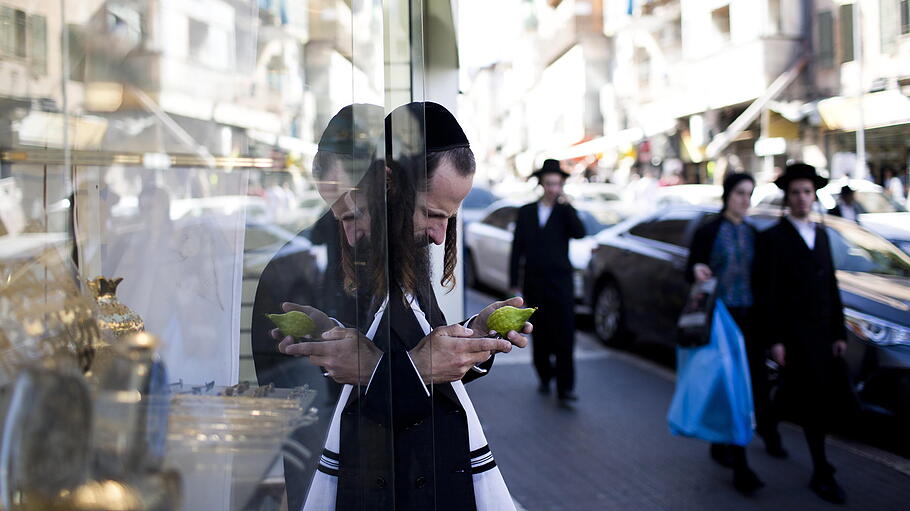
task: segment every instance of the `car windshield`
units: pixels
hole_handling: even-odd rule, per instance
[[[910,277],[910,258],[890,243],[874,234],[854,225],[840,222],[836,225],[832,222],[828,224],[828,230],[831,240],[831,250],[835,265],[838,270],[870,273],[893,276]]]
[[[607,227],[607,226],[600,222],[591,212],[584,210],[578,210],[579,218],[584,226],[587,236],[595,235]]]
[[[892,200],[883,194],[878,192],[865,192],[861,191],[854,193],[855,199],[865,213],[885,213],[904,212],[907,210],[898,203]],[[832,194],[836,201],[839,199],[839,194]]]
[[[497,196],[488,190],[483,188],[475,187],[470,190],[470,191],[463,202],[462,207],[466,209],[480,209],[488,206],[499,199]]]

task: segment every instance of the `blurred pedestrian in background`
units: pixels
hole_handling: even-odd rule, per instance
[[[814,468],[809,487],[821,498],[829,502],[844,503],[846,494],[834,478],[835,471],[826,458],[825,435],[837,419],[843,393],[849,386],[842,358],[847,350],[844,317],[826,228],[810,220],[810,213],[816,198],[816,191],[828,182],[817,174],[814,167],[803,163],[790,164],[775,182],[784,192],[788,214],[770,229],[759,234],[756,245],[754,286],[760,338],[771,344],[771,356],[782,369],[782,395],[803,426]]]
[[[854,190],[847,185],[843,185],[837,205],[828,212],[831,214],[858,223],[860,214],[864,213],[861,206],[855,201]]]
[[[895,172],[891,167],[885,168],[883,183],[885,189],[884,193],[894,201],[902,205],[903,205],[906,199],[905,194],[905,187],[900,174]]]
[[[578,399],[574,389],[574,367],[573,354],[575,338],[574,294],[572,277],[573,269],[568,256],[569,240],[585,237],[585,229],[575,209],[567,200],[562,190],[568,174],[561,169],[559,161],[549,158],[539,170],[532,174],[543,188],[543,195],[538,201],[522,206],[518,212],[511,252],[510,267],[510,287],[514,294],[523,294],[528,306],[540,307],[534,316],[533,353],[534,364],[540,381],[539,393],[549,393],[551,379],[556,378],[557,396],[562,406]]]
[[[716,295],[724,304],[743,334],[752,380],[753,401],[759,422],[759,434],[763,436],[769,451],[778,454],[783,452],[775,423],[769,420],[767,373],[765,369],[766,350],[755,336],[752,285],[752,268],[757,230],[745,221],[755,183],[751,175],[743,173],[731,173],[726,176],[723,183],[723,206],[720,214],[700,226],[694,236],[687,265],[687,277],[689,281],[705,282],[713,278],[717,279]],[[731,444],[711,444],[711,457],[723,465],[733,467],[733,486],[743,494],[750,495],[765,485],[748,466],[745,447]]]

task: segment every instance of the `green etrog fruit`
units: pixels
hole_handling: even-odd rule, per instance
[[[511,331],[521,332],[524,324],[537,309],[536,307],[532,308],[518,308],[511,306],[505,306],[498,309],[491,314],[487,322],[488,327],[504,337]]]
[[[282,334],[291,336],[295,338],[301,338],[315,333],[315,323],[309,316],[302,312],[298,311],[292,311],[282,314],[265,314],[279,329]]]

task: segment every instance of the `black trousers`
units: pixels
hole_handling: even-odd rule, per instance
[[[755,337],[755,323],[756,319],[750,307],[729,307],[728,311],[743,333],[749,367],[756,420],[757,433],[767,441],[775,441],[779,438],[778,427],[779,417],[771,401],[769,375],[766,364],[767,354],[766,347]]]
[[[575,385],[574,355],[575,331],[574,297],[571,274],[563,278],[542,280],[526,278],[523,289],[527,307],[539,307],[530,320],[534,326],[531,342],[532,346],[534,366],[542,384],[547,385],[555,378],[558,394],[571,393]]]

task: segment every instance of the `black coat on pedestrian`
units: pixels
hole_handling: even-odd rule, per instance
[[[568,254],[570,239],[579,239],[586,235],[584,226],[580,220],[576,210],[569,204],[555,203],[545,226],[540,228],[538,212],[538,201],[524,205],[519,209],[515,226],[510,259],[510,287],[517,287],[522,280],[522,288],[526,293],[529,283],[533,288],[536,284],[546,281],[562,284],[568,283],[570,290],[573,269]],[[523,279],[519,278],[523,271]]]
[[[784,217],[775,226],[759,234],[756,244],[755,270],[753,274],[753,286],[760,336],[769,345],[782,342],[786,350],[784,371],[785,383],[792,407],[802,412],[803,418],[827,422],[842,395],[836,395],[848,386],[842,360],[834,358],[833,342],[846,339],[843,310],[828,238],[825,228],[819,224],[815,226],[815,246],[811,251],[792,223]]]
[[[575,331],[573,268],[569,258],[569,239],[585,237],[585,229],[579,218],[576,210],[569,204],[555,204],[544,226],[540,226],[538,212],[538,202],[524,205],[519,210],[515,227],[510,260],[510,284],[514,289],[520,280],[526,306],[539,307],[533,318],[534,330],[532,346],[534,365],[542,385],[547,386],[552,378],[556,378],[557,392],[561,395],[570,394],[574,388],[574,359],[573,355]],[[551,355],[555,357],[555,367],[551,361]]]
[[[459,511],[476,509],[466,413],[450,383],[432,385],[429,396],[407,353],[425,336],[411,309],[403,304],[401,292],[394,289],[373,341],[384,353],[368,387],[355,388],[343,410],[340,429],[339,477],[336,509],[340,511],[356,510]],[[446,321],[431,289],[419,302],[431,327],[444,326]],[[461,381],[466,383],[484,374],[471,369]],[[488,370],[494,361],[492,357],[480,367]],[[495,466],[494,462],[488,467],[475,467],[474,471]]]

